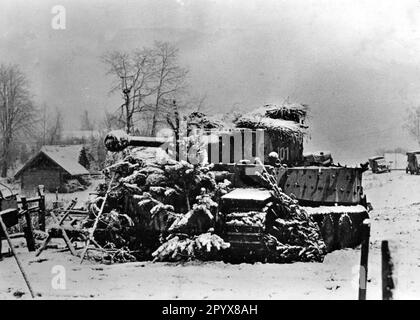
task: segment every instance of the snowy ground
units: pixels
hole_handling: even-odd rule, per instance
[[[44,251],[39,258],[35,258],[33,253],[27,253],[23,240],[14,240],[33,287],[44,298],[74,299],[78,298],[109,299],[357,299],[358,291],[358,267],[360,259],[360,249],[341,250],[328,254],[323,263],[265,264],[248,264],[202,263],[198,262],[179,264],[139,262],[115,265],[101,265],[86,261],[81,266],[78,259],[73,257],[67,252],[59,252],[51,249]],[[395,257],[398,284],[397,298],[420,299],[420,176],[410,176],[401,170],[379,175],[365,174],[364,178],[365,192],[375,209],[371,214],[372,228],[369,261],[368,299],[381,299],[381,272],[380,251],[381,239],[393,240],[392,253]],[[30,298],[13,257],[6,257],[0,264],[0,299],[25,299]],[[66,289],[53,289],[51,282],[54,276],[52,268],[57,265],[64,266],[66,274]],[[3,242],[3,251],[7,250],[6,242]]]

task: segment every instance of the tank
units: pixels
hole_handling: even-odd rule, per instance
[[[250,129],[238,128],[233,130],[207,131],[202,136],[207,143],[205,152],[208,162],[212,163],[215,176],[220,180],[227,179],[231,181],[234,189],[222,198],[220,210],[227,215],[231,214],[234,207],[237,213],[246,212],[259,212],[269,200],[269,191],[265,190],[257,172],[261,172],[261,165],[256,163],[257,158],[265,159],[264,165],[276,178],[278,186],[287,194],[295,197],[299,203],[319,226],[328,251],[360,245],[362,238],[361,231],[362,224],[365,219],[369,218],[368,211],[369,206],[362,187],[362,175],[366,168],[337,166],[332,163],[332,158],[330,152],[324,160],[328,161],[328,167],[324,161],[311,161],[308,167],[303,155],[302,141],[290,139],[284,141],[263,129]],[[232,244],[232,250],[249,252],[249,248],[253,248],[251,254],[256,255],[263,250],[263,229],[244,226],[240,228],[225,228],[223,232],[224,237]],[[130,137],[119,134],[117,139],[115,134],[110,133],[104,141],[112,141],[112,150],[121,150],[128,146],[151,146],[151,137]],[[161,139],[153,139],[153,146],[165,147],[165,141]],[[275,152],[279,161],[274,163],[270,161],[273,157],[271,152]],[[280,148],[287,151],[281,153]]]

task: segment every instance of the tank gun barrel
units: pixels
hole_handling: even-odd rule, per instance
[[[113,152],[119,152],[130,146],[134,146],[138,147],[142,146],[147,147],[158,147],[170,141],[168,138],[162,137],[155,137],[135,136],[131,136],[121,130],[116,130],[109,132],[106,136],[104,140],[104,144],[107,150]]]

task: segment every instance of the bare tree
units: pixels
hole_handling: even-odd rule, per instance
[[[41,145],[43,145],[46,143],[48,127],[48,106],[44,103],[42,107],[41,114],[41,118],[39,119],[40,129],[40,134],[41,136],[39,140],[41,141]]]
[[[6,65],[2,64],[0,67],[0,116],[1,162],[1,176],[5,177],[12,160],[11,157],[11,147],[13,143],[18,137],[29,133],[33,126],[33,121],[36,110],[30,95],[28,82],[26,76],[22,73],[17,65]]]
[[[80,129],[82,130],[86,130],[90,131],[94,130],[94,124],[90,118],[88,110],[84,110],[81,116],[80,121],[81,119]]]
[[[186,78],[188,71],[178,65],[178,49],[169,43],[167,42],[156,42],[153,52],[155,65],[155,99],[153,109],[152,125],[151,134],[152,136],[156,135],[156,131],[159,120],[159,115],[163,113],[164,115],[164,119],[167,120],[167,110],[170,110],[173,105],[172,101],[183,91],[185,90],[186,82]]]
[[[407,114],[405,120],[404,127],[412,137],[416,139],[417,142],[420,146],[420,106],[416,107],[414,107],[407,109]]]
[[[114,81],[110,93],[120,91],[125,102],[119,107],[121,120],[124,122],[127,133],[131,133],[133,126],[133,118],[135,113],[139,113],[147,108],[145,101],[146,97],[153,95],[154,89],[151,84],[154,73],[153,67],[154,65],[153,57],[150,49],[145,48],[141,50],[137,50],[131,54],[117,51],[107,53],[102,57],[102,61],[108,66],[108,73],[114,77]]]
[[[99,130],[102,131],[106,131],[103,133],[106,133],[112,130],[119,129],[123,129],[125,126],[125,122],[121,121],[120,117],[114,113],[109,112],[105,110],[103,119],[102,120],[99,125]]]
[[[36,150],[42,146],[48,144],[57,144],[62,142],[63,122],[63,117],[61,111],[56,108],[52,110],[45,102],[42,107],[36,120],[37,127],[36,132],[35,140],[36,144]]]
[[[166,42],[156,42],[153,48],[145,48],[129,53],[117,51],[109,52],[102,57],[102,61],[108,66],[107,74],[112,75],[114,78],[110,93],[121,92],[124,103],[118,108],[118,112],[126,130],[129,133],[133,131],[134,124],[138,121],[142,121],[144,125],[148,126],[150,122],[150,133],[152,136],[156,135],[157,126],[159,122],[166,122],[168,115],[174,113],[172,100],[179,98],[185,89],[187,70],[178,66],[178,49]],[[151,121],[145,121],[150,117]]]
[[[46,142],[51,145],[58,144],[60,143],[62,139],[63,125],[63,118],[61,110],[60,111],[57,107],[53,116],[49,122],[48,125],[47,131]]]

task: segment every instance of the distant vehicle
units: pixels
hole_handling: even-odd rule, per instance
[[[331,152],[327,151],[319,151],[321,152],[308,153],[303,155],[304,166],[329,166],[333,164],[333,160],[332,157]]]
[[[369,161],[369,166],[370,166],[373,173],[377,173],[390,172],[390,167],[383,156],[376,156],[368,159]]]
[[[406,173],[415,174],[419,174],[420,172],[420,151],[414,151],[410,152],[407,152],[407,160],[408,164],[406,169]]]

